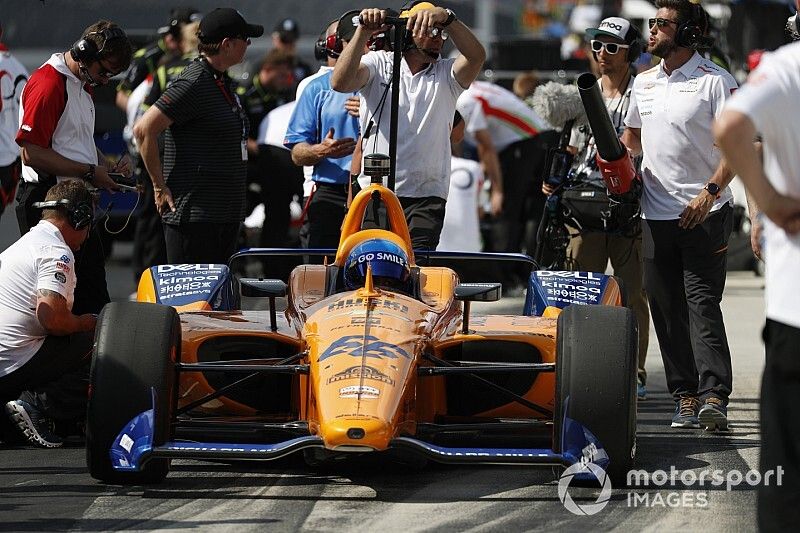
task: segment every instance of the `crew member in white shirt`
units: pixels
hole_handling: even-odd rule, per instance
[[[467,26],[460,22],[452,11],[434,5],[429,2],[418,2],[399,15],[409,20],[406,27],[411,38],[403,53],[400,69],[399,122],[397,138],[396,191],[406,216],[414,248],[436,250],[442,228],[450,174],[450,136],[458,96],[476,79],[485,59],[485,50]],[[363,99],[361,119],[362,142],[365,156],[374,153],[389,154],[391,79],[393,56],[391,52],[375,51],[364,54],[364,46],[373,33],[385,29],[386,10],[372,8],[361,11],[358,26],[349,47],[345,48],[334,69],[332,80],[332,89],[342,92],[359,90]],[[455,59],[442,59],[440,55],[445,40],[451,36],[459,54]]]
[[[81,180],[64,180],[51,188],[39,208],[43,210],[43,219],[0,255],[0,394],[7,413],[31,443],[44,447],[59,447],[63,441],[52,429],[50,421],[79,422],[84,418],[88,393],[88,367],[91,356],[96,319],[94,314],[76,315],[72,312],[76,282],[74,254],[86,240],[92,225],[94,209],[92,195]]]
[[[800,435],[797,422],[800,417],[800,359],[797,354],[800,343],[800,288],[797,271],[800,260],[800,153],[797,149],[800,127],[796,117],[800,95],[800,42],[788,45],[764,56],[758,68],[750,74],[747,82],[727,104],[714,129],[717,141],[726,159],[744,183],[749,193],[766,216],[763,253],[766,267],[766,324],[763,335],[766,347],[766,362],[762,380],[760,412],[761,434],[760,473],[784,471],[781,483],[758,484],[758,523],[761,531],[785,531],[793,529],[800,520]],[[763,141],[763,166],[753,142],[758,131]],[[791,21],[795,36],[800,37],[796,20]]]
[[[636,76],[622,141],[635,154],[643,151],[642,172],[643,192],[642,196],[644,283],[664,364],[668,388],[676,403],[671,427],[727,430],[727,404],[733,385],[730,353],[720,305],[725,284],[728,240],[732,230],[732,195],[728,186],[733,176],[714,143],[711,124],[738,85],[730,74],[697,52],[698,48],[708,47],[708,18],[701,7],[686,0],[656,0],[656,17],[651,20],[647,52],[662,58],[659,65]]]

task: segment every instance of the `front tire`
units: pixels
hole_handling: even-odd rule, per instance
[[[636,386],[638,333],[634,313],[626,307],[570,305],[559,316],[557,329],[556,408],[554,429],[555,451],[563,452],[562,432],[566,417],[576,421],[590,430],[604,447],[610,458],[608,473],[617,484],[626,479],[627,473],[633,466],[635,450],[636,414]]]
[[[153,407],[151,389],[155,389],[155,429],[153,445],[159,445],[168,440],[170,433],[169,422],[173,407],[175,379],[174,362],[180,348],[181,330],[177,312],[172,307],[155,304],[134,302],[114,302],[105,306],[98,318],[95,340],[95,347],[90,374],[91,392],[88,404],[86,432],[87,466],[92,477],[105,482],[119,484],[144,484],[161,482],[169,471],[168,459],[152,459],[145,463],[139,473],[113,470],[109,451],[115,439],[124,426],[137,415]]]

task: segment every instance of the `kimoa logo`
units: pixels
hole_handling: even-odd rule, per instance
[[[596,464],[589,462],[583,464],[579,462],[572,465],[563,472],[559,480],[558,487],[558,492],[559,498],[566,509],[574,514],[582,516],[591,516],[601,511],[607,505],[611,495],[612,487],[610,479],[603,468]],[[569,487],[574,475],[585,471],[587,468],[597,479],[601,484],[602,488],[595,503],[579,504],[575,502],[569,493]]]
[[[601,29],[605,27],[609,27],[614,29],[618,31],[622,31],[622,25],[621,25],[606,21],[604,21],[600,24],[599,28]]]

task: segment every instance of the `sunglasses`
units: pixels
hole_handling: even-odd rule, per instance
[[[433,27],[429,33],[429,38],[435,38],[441,36],[442,40],[448,40],[449,36],[449,32],[441,28]]]
[[[648,27],[651,28],[656,24],[660,29],[670,24],[679,25],[678,21],[668,19],[660,18],[649,18],[648,21]]]
[[[102,61],[99,61],[100,69],[98,73],[98,76],[108,79],[112,78],[116,76],[122,72],[121,70],[115,71],[110,69],[103,64]]]
[[[630,48],[630,45],[624,44],[620,44],[612,42],[605,42],[597,40],[591,40],[590,42],[592,51],[598,53],[604,49],[609,54],[613,55],[617,53],[621,48],[624,49]]]

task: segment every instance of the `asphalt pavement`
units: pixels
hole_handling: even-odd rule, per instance
[[[745,483],[730,487],[696,483],[693,478],[716,469],[725,477],[757,468],[760,439],[758,423],[760,375],[764,359],[760,333],[763,322],[763,280],[747,272],[730,273],[722,306],[733,356],[734,390],[729,409],[730,433],[710,433],[694,430],[674,430],[668,427],[674,405],[666,392],[663,369],[653,330],[648,354],[649,396],[638,407],[636,468],[655,475],[649,487],[612,487],[608,504],[592,516],[578,516],[567,510],[558,495],[559,471],[548,468],[512,467],[457,467],[432,465],[420,470],[388,466],[374,459],[322,471],[312,470],[297,459],[270,463],[208,463],[177,460],[164,484],[144,487],[105,486],[88,477],[83,450],[78,444],[53,451],[0,443],[0,531],[211,530],[215,531],[298,530],[330,531],[511,530],[574,530],[579,529],[640,531],[700,529],[747,531],[755,529],[755,490]],[[114,299],[123,299],[135,289],[126,261],[130,244],[116,247],[108,266],[109,285]],[[579,507],[591,505],[603,496],[599,488],[572,486],[567,493]],[[490,304],[474,304],[476,313],[517,311],[521,306],[521,298]],[[8,212],[0,219],[0,250],[16,239],[16,226]],[[659,471],[676,479],[657,486]]]

